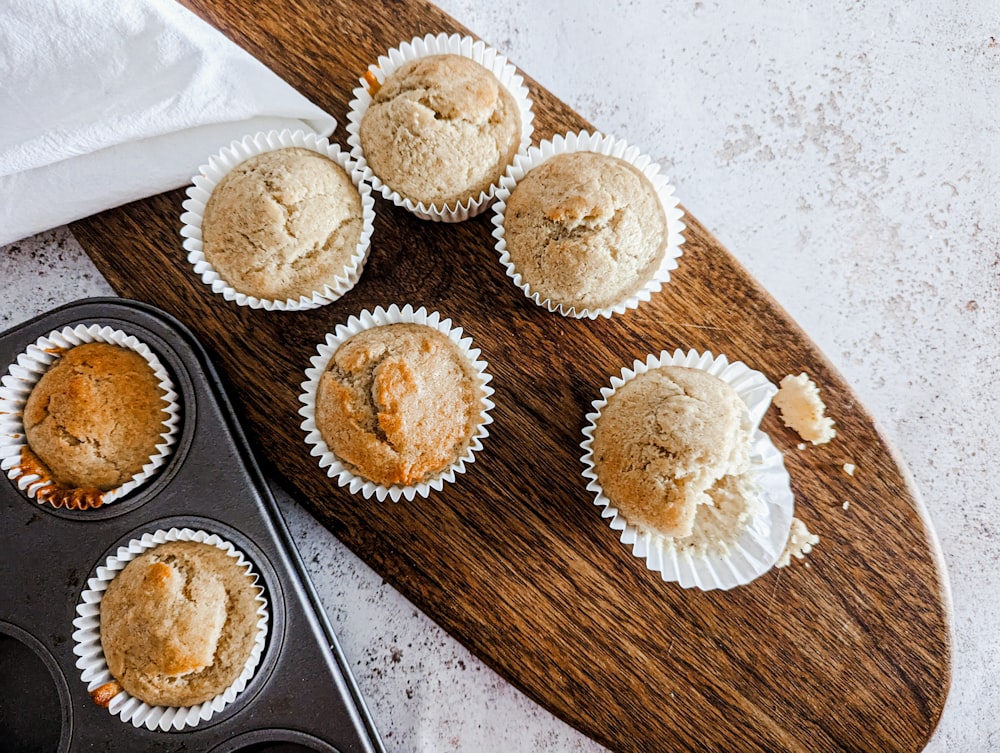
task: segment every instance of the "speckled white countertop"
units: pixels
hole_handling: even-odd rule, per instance
[[[640,146],[664,166],[685,206],[720,239],[826,352],[895,444],[916,479],[943,550],[953,595],[954,670],[951,694],[929,752],[1000,750],[1000,566],[1000,485],[991,474],[1000,450],[996,420],[1000,410],[1000,126],[1000,18],[995,0],[915,1],[873,0],[705,2],[516,0],[492,5],[470,0],[437,2],[599,128]],[[278,493],[283,509],[389,751],[493,750],[558,753],[601,749],[510,687],[386,584],[303,511]],[[0,249],[0,329],[73,299],[112,292],[64,227]]]

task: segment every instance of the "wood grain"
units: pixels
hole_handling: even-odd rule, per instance
[[[698,221],[688,215],[684,255],[669,287],[634,312],[597,322],[564,319],[532,304],[505,277],[493,249],[488,214],[457,226],[425,223],[379,199],[371,257],[359,285],[338,302],[315,311],[289,314],[246,310],[213,295],[187,266],[179,237],[182,191],[173,191],[77,222],[72,230],[119,294],[157,304],[193,328],[223,373],[261,460],[322,523],[402,593],[499,673],[566,721],[615,751],[919,751],[939,720],[950,683],[950,638],[942,571],[911,480],[849,387],[807,337]],[[817,380],[838,427],[838,439],[826,446],[797,451],[798,440],[771,411],[762,424],[785,454],[800,516],[822,541],[809,559],[728,593],[686,591],[648,571],[602,520],[581,477],[579,444],[586,411],[611,376],[638,357],[676,347],[709,350],[745,361],[774,380],[805,369]],[[299,384],[317,342],[352,313],[396,301],[439,311],[467,331],[491,365],[497,404],[490,438],[466,476],[425,500],[394,504],[354,497],[334,486],[309,455],[297,417]],[[432,6],[415,0],[371,3],[266,0],[252,6],[211,0],[186,0],[188,5],[337,118],[342,146],[350,92],[369,63],[398,42],[429,32],[465,30]],[[589,125],[529,78],[536,116],[536,140]],[[844,462],[857,464],[854,479],[840,469]]]

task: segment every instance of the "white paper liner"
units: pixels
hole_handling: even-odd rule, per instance
[[[261,660],[269,627],[269,611],[260,578],[244,555],[229,542],[216,535],[201,530],[171,528],[143,534],[139,539],[133,539],[109,556],[103,566],[98,566],[95,577],[89,579],[76,608],[78,616],[72,621],[76,631],[71,635],[75,643],[73,651],[78,658],[76,665],[90,692],[115,679],[109,671],[100,638],[100,614],[101,602],[108,585],[128,563],[148,550],[170,541],[192,541],[216,546],[237,560],[237,565],[247,571],[258,589],[257,632],[251,654],[237,680],[223,692],[203,703],[186,707],[152,706],[122,690],[109,702],[108,711],[137,728],[144,727],[150,730],[178,730],[207,721],[233,701],[249,682]]]
[[[679,583],[684,588],[698,588],[705,591],[717,589],[725,590],[748,583],[771,569],[783,550],[788,538],[794,509],[794,498],[782,455],[758,425],[778,389],[762,374],[739,362],[730,363],[726,357],[691,350],[686,353],[678,349],[672,354],[666,351],[634,362],[631,369],[623,368],[620,377],[612,377],[611,387],[601,388],[601,399],[593,401],[594,412],[588,414],[582,445],[587,489],[595,493],[594,504],[602,508],[601,515],[608,520],[612,529],[621,532],[621,542],[632,546],[633,555],[645,559],[649,569],[660,573],[664,581]],[[753,431],[750,455],[752,477],[764,506],[762,514],[754,518],[725,555],[711,551],[703,555],[694,555],[689,550],[678,551],[669,538],[629,523],[604,493],[596,473],[592,449],[593,431],[603,409],[614,392],[638,374],[666,365],[681,366],[703,370],[727,382],[748,407]]]
[[[538,305],[567,317],[595,319],[623,313],[648,300],[669,281],[671,270],[676,269],[682,252],[684,224],[681,220],[683,214],[668,178],[660,172],[660,166],[636,147],[630,146],[623,140],[599,133],[581,132],[561,134],[529,148],[525,154],[516,155],[513,163],[501,179],[493,209],[495,247],[508,276],[525,294]],[[663,209],[667,230],[667,240],[660,265],[642,287],[614,305],[598,309],[580,309],[544,298],[534,291],[517,270],[508,253],[504,227],[506,204],[517,183],[531,170],[541,165],[556,155],[581,151],[592,152],[621,159],[634,167],[650,181]]]
[[[521,135],[517,153],[523,153],[530,143],[533,130],[532,104],[528,90],[516,68],[498,51],[468,36],[440,34],[417,37],[390,50],[368,69],[380,85],[403,64],[412,60],[436,54],[456,54],[472,59],[490,70],[513,97],[518,107],[521,123]],[[346,129],[352,158],[356,160],[367,181],[388,200],[425,220],[448,222],[459,222],[475,216],[487,209],[492,201],[497,187],[496,183],[477,197],[472,197],[453,206],[428,205],[405,198],[384,183],[372,170],[365,159],[359,133],[361,121],[372,101],[368,81],[363,76],[353,91],[354,97],[349,106]]]
[[[495,392],[489,384],[493,377],[486,371],[488,364],[480,358],[481,351],[472,347],[472,337],[462,337],[462,328],[451,326],[451,320],[441,318],[439,313],[428,313],[424,307],[415,310],[408,304],[401,309],[394,304],[387,309],[379,307],[372,311],[365,310],[358,316],[351,316],[346,324],[338,325],[334,333],[327,334],[325,341],[317,346],[318,354],[310,359],[312,366],[305,371],[306,381],[302,383],[300,414],[304,419],[300,426],[306,433],[306,443],[311,447],[310,454],[319,458],[319,464],[331,478],[336,478],[339,486],[348,486],[351,493],[361,492],[366,499],[374,495],[380,502],[389,497],[395,503],[402,497],[411,502],[416,496],[427,497],[431,490],[440,491],[445,483],[452,483],[475,459],[475,453],[482,449],[482,440],[489,435],[487,427],[493,420],[489,413],[495,405],[489,397]],[[407,486],[398,485],[386,486],[354,474],[329,448],[315,424],[316,396],[321,376],[326,370],[332,356],[344,341],[362,331],[370,328],[395,323],[412,323],[426,325],[448,336],[463,352],[476,373],[481,394],[479,423],[466,451],[446,469],[427,481]]]
[[[362,174],[348,153],[324,137],[302,131],[283,130],[249,135],[223,148],[200,168],[186,192],[188,197],[183,203],[182,226],[183,246],[188,252],[188,261],[205,284],[226,300],[255,309],[290,311],[313,309],[337,300],[353,288],[360,278],[369,253],[375,215],[371,187],[364,182]],[[345,170],[359,192],[362,205],[362,232],[356,248],[343,272],[319,290],[284,300],[273,300],[246,294],[233,288],[205,258],[202,234],[203,214],[212,192],[225,175],[247,159],[263,153],[289,147],[306,148],[329,158]]]
[[[134,336],[108,326],[81,324],[53,331],[37,340],[20,354],[0,381],[0,467],[29,498],[37,499],[40,491],[55,484],[53,480],[21,470],[21,454],[27,442],[23,420],[23,411],[29,395],[41,378],[65,350],[85,343],[102,342],[128,348],[140,354],[149,364],[163,393],[165,417],[162,431],[154,453],[140,471],[124,484],[101,494],[101,505],[107,505],[128,494],[150,479],[169,457],[176,442],[180,416],[180,408],[172,380],[154,352]]]

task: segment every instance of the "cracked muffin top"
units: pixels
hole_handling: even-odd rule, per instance
[[[100,603],[100,639],[111,674],[125,691],[153,706],[188,706],[208,701],[237,681],[252,653],[257,634],[259,588],[238,560],[212,544],[189,541],[176,541],[158,545],[130,562],[110,583]]]
[[[253,156],[230,171],[214,189],[206,205],[202,221],[203,251],[206,259],[230,286],[242,293],[270,300],[299,299],[334,284],[336,277],[345,277],[363,231],[361,196],[346,171],[334,161],[310,149],[289,147]]]
[[[424,324],[398,323],[363,330],[340,345],[320,379],[316,403],[316,425],[331,451],[354,473],[381,485],[409,485],[426,481],[451,466],[469,446],[479,423],[481,391],[474,368],[460,347],[446,335]]]
[[[629,522],[671,537],[681,538],[691,536],[699,506],[713,503],[713,496],[747,489],[740,477],[750,470],[751,425],[748,408],[729,384],[702,370],[675,366],[664,366],[636,375],[611,394],[595,423],[592,445],[595,472],[605,494]]]
[[[393,190],[412,201],[444,208],[477,197],[498,181],[515,155],[520,142],[521,120],[516,101],[491,71],[471,59],[458,55],[446,54],[428,56],[407,62],[391,74],[373,95],[372,101],[362,118],[359,135],[365,158],[376,175]]]
[[[510,260],[526,284],[543,299],[579,309],[598,309],[616,305],[643,287],[661,264],[667,243],[667,221],[652,183],[638,170],[622,159],[591,152],[575,152],[556,155],[533,169],[517,182],[505,206],[504,230]]]
[[[23,452],[39,471],[65,490],[93,489],[106,491],[120,486],[137,474],[156,452],[167,416],[165,395],[149,363],[135,351],[108,343],[94,342],[73,347],[64,352],[42,376],[28,396],[23,413],[27,446]]]

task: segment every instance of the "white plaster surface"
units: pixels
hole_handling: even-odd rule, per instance
[[[1000,500],[1000,484],[992,474],[1000,453],[998,426],[1000,365],[1000,8],[995,1],[824,0],[719,2],[517,0],[489,5],[475,0],[442,0],[438,3],[601,129],[641,146],[664,166],[685,206],[715,234],[806,330],[846,377],[909,465],[938,534],[951,583],[954,603],[954,672],[951,696],[928,752],[1000,750]],[[511,688],[382,581],[283,494],[280,502],[389,750],[563,753],[601,749]],[[64,227],[0,249],[0,327],[6,328],[61,303],[84,296],[112,293]]]

